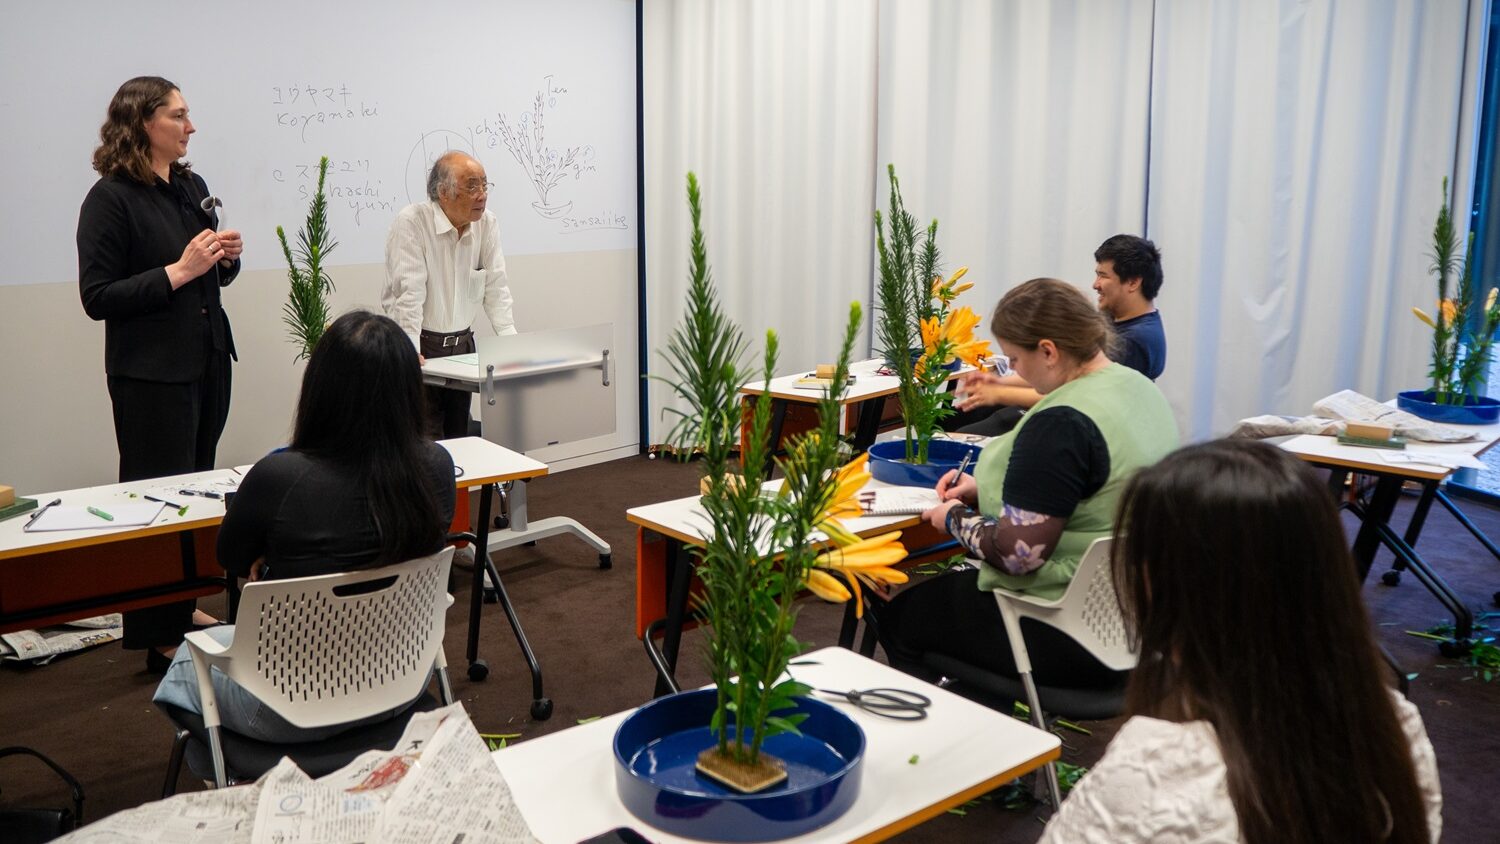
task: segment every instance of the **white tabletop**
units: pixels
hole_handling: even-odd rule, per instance
[[[482,379],[477,360],[469,363],[469,358],[475,358],[475,352],[468,355],[441,358],[428,358],[422,368],[423,375],[471,385],[478,385]],[[600,366],[603,359],[601,355],[588,358],[567,359],[523,366],[506,366],[497,369],[493,377],[498,381],[520,378],[584,368]]]
[[[883,359],[874,358],[850,363],[849,372],[857,377],[840,398],[841,403],[849,404],[896,393],[899,387],[899,377],[892,375],[881,375],[876,372],[884,363]],[[739,392],[750,395],[758,395],[766,391],[774,397],[794,401],[810,403],[820,400],[828,389],[822,386],[796,387],[797,380],[810,374],[804,371],[790,375],[775,378],[768,382],[758,379],[742,385]],[[963,364],[959,369],[953,371],[950,379],[973,368]]]
[[[39,507],[59,498],[64,506],[94,506],[108,511],[112,505],[141,502],[147,494],[188,507],[185,514],[168,505],[148,527],[97,528],[26,533],[23,529],[31,514],[25,514],[0,522],[0,559],[123,540],[129,538],[209,527],[221,522],[225,512],[222,499],[181,495],[181,489],[233,491],[241,475],[231,468],[122,483],[23,495],[37,499]],[[454,480],[459,488],[544,475],[549,471],[545,464],[476,436],[438,442],[451,453],[455,464],[464,472]]]
[[[839,690],[885,687],[917,690],[933,700],[928,719],[900,722],[844,706],[866,734],[867,744],[860,795],[850,810],[832,824],[788,842],[879,840],[989,791],[1057,756],[1060,739],[1002,713],[987,708],[841,648],[830,647],[800,657],[819,664],[793,667],[794,676],[819,688]],[[627,711],[495,751],[493,757],[529,825],[540,841],[571,844],[620,826],[632,827],[655,842],[687,841],[655,829],[627,812],[616,795],[612,738]]]
[[[701,496],[692,496],[627,509],[627,521],[685,542],[698,542],[707,538],[710,532],[710,523],[701,503]],[[883,530],[896,530],[917,525],[921,521],[918,515],[899,515],[895,516],[864,516],[840,519],[851,532],[861,536],[870,536]],[[866,490],[892,486],[871,478],[861,490]],[[765,482],[764,488],[770,492],[779,489],[781,480]]]
[[[1459,443],[1439,443],[1409,442],[1406,449],[1394,451],[1390,450],[1341,444],[1334,436],[1299,435],[1282,442],[1279,446],[1305,460],[1326,465],[1335,465],[1373,473],[1381,473],[1428,480],[1445,478],[1456,469],[1439,465],[1390,463],[1384,455],[1403,454],[1416,457],[1424,453],[1444,456],[1477,457],[1500,440],[1500,423],[1476,426],[1450,425],[1461,430],[1473,430],[1478,439]]]

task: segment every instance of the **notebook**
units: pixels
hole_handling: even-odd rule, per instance
[[[940,504],[941,500],[935,489],[920,487],[887,487],[863,491],[858,494],[858,499],[866,514],[876,516],[917,515]]]

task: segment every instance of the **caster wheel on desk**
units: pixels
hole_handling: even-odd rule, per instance
[[[540,721],[548,720],[551,716],[553,709],[553,702],[548,698],[543,697],[533,701],[530,708],[530,713],[533,720]]]
[[[1439,643],[1439,650],[1442,655],[1449,658],[1462,658],[1466,656],[1470,653],[1473,644],[1468,640],[1450,640]]]
[[[1393,570],[1388,570],[1382,574],[1381,579],[1382,583],[1387,586],[1396,586],[1400,584],[1401,575],[1399,571]]]
[[[481,659],[473,662],[468,668],[468,676],[471,681],[478,682],[484,681],[487,677],[489,670],[487,663]]]
[[[612,557],[610,553],[599,554],[599,568],[607,570],[612,568]],[[1500,593],[1497,593],[1497,603],[1500,603]]]

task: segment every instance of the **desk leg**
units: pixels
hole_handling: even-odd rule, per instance
[[[1377,480],[1369,504],[1364,508],[1359,529],[1351,550],[1356,566],[1356,570],[1361,584],[1366,580],[1376,552],[1381,543],[1381,528],[1388,525],[1398,499],[1403,481],[1399,477],[1380,475]]]
[[[1377,481],[1369,503],[1365,508],[1352,551],[1361,583],[1366,579],[1378,547],[1383,544],[1397,557],[1398,563],[1411,571],[1418,580],[1451,614],[1454,620],[1455,641],[1441,646],[1445,654],[1462,653],[1467,650],[1472,629],[1472,614],[1442,578],[1427,565],[1409,544],[1390,527],[1390,522],[1404,479],[1392,476],[1380,476]],[[1419,521],[1416,526],[1419,533],[1421,525]],[[1424,500],[1428,492],[1424,488]]]
[[[476,532],[477,541],[475,548],[476,555],[471,592],[466,656],[469,663],[468,674],[471,680],[481,681],[488,675],[488,664],[478,658],[478,648],[484,587],[483,579],[487,567],[485,563],[488,557],[488,535],[491,516],[491,500],[495,485],[491,483],[481,487],[479,513]]]
[[[685,622],[692,571],[692,566],[684,545],[680,540],[667,537],[666,558],[670,572],[670,584],[667,602],[667,613],[662,653],[668,671],[675,680],[675,671],[683,628]],[[653,697],[659,697],[672,692],[672,681],[659,673]]]
[[[1403,538],[1405,544],[1413,549],[1417,542],[1434,498],[1438,492],[1439,482],[1430,480],[1423,483],[1422,491]],[[1385,585],[1394,586],[1399,583],[1400,572],[1407,567],[1401,555],[1397,555],[1390,569],[1382,575],[1382,581]]]
[[[769,478],[774,467],[774,457],[780,450],[780,443],[789,404],[787,400],[773,397],[772,402],[768,445],[765,468],[766,477]]]
[[[860,404],[859,415],[853,439],[851,444],[856,454],[867,451],[874,442],[877,435],[882,413],[885,403],[885,397],[879,397],[866,400]]]

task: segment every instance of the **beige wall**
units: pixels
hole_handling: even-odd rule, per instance
[[[0,481],[24,494],[115,482],[117,475],[117,456],[103,366],[103,325],[89,320],[82,311],[75,280],[58,283],[0,284],[0,345],[6,359],[0,370]],[[628,451],[637,443],[636,251],[617,251],[508,257],[517,326],[522,332],[611,322],[615,326],[616,434],[587,442],[585,451],[599,455]],[[287,439],[302,371],[280,318],[286,283],[283,271],[246,271],[225,293],[225,306],[231,320],[241,361],[234,368],[233,398],[228,424],[217,454],[219,467],[249,463]],[[333,268],[335,313],[360,306],[378,310],[383,266],[359,265]],[[486,323],[475,330],[491,334]]]

